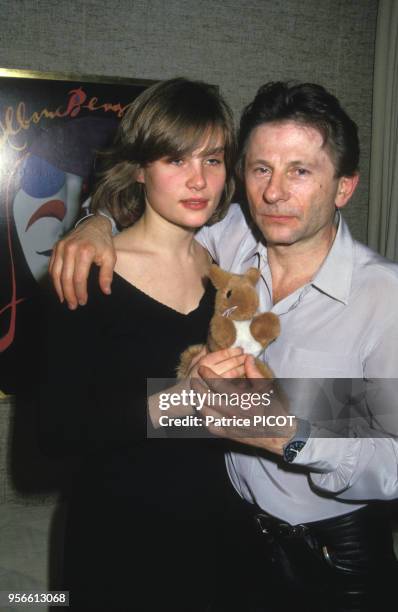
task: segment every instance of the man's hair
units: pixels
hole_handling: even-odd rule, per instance
[[[270,82],[260,87],[253,102],[246,106],[242,114],[238,138],[238,161],[237,168],[239,177],[243,177],[246,150],[251,133],[257,127],[264,124],[293,121],[316,128],[322,135],[324,142],[324,146],[328,148],[335,167],[335,174],[337,178],[356,175],[359,165],[359,145],[357,125],[345,112],[336,98],[320,85],[310,83],[294,84],[287,82]]]
[[[92,210],[106,207],[121,227],[129,226],[141,216],[145,207],[145,198],[144,185],[136,180],[137,171],[150,163],[165,157],[177,159],[191,154],[197,149],[205,144],[210,153],[221,134],[223,141],[226,172],[226,184],[218,207],[209,222],[214,222],[222,218],[231,200],[234,190],[234,167],[236,159],[236,145],[232,113],[229,107],[215,87],[199,81],[193,81],[183,78],[176,78],[155,84],[147,89],[134,100],[121,121],[113,144],[109,150],[99,154],[103,164],[92,199]]]

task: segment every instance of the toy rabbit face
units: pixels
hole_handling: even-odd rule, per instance
[[[280,332],[280,325],[279,318],[272,312],[257,313],[259,302],[256,290],[256,285],[260,277],[260,271],[252,267],[243,275],[233,274],[221,269],[216,265],[212,265],[209,272],[209,278],[217,290],[215,301],[215,312],[210,322],[206,348],[211,352],[238,346],[246,354],[253,355],[256,359],[256,365],[263,377],[268,378],[273,378],[273,372],[259,357],[270,343],[277,338]],[[177,371],[178,378],[183,378],[189,375],[192,362],[202,350],[205,345],[196,345],[187,348],[183,353]]]
[[[234,320],[246,320],[252,318],[257,311],[259,304],[258,296],[255,287],[261,273],[256,268],[251,268],[243,275],[232,274],[220,269],[218,266],[212,265],[209,275],[213,283],[218,290],[216,295],[215,312],[228,317]]]

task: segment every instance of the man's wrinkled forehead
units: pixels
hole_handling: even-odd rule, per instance
[[[330,140],[327,126],[316,123],[309,120],[299,119],[289,119],[280,121],[267,121],[254,126],[250,133],[246,143],[244,154],[245,163],[247,162],[247,158],[255,155],[254,146],[263,145],[264,149],[268,144],[266,127],[285,127],[290,126],[297,135],[304,134],[307,136],[307,141],[315,144],[313,151],[319,148],[319,153],[322,157],[326,154],[336,170],[336,154]],[[302,154],[305,155],[305,150],[302,149]],[[279,144],[283,146],[283,141]]]

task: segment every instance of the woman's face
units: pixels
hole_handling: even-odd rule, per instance
[[[149,164],[138,171],[137,182],[144,183],[147,208],[168,221],[180,226],[190,228],[198,228],[205,224],[213,214],[219,203],[224,188],[226,177],[226,170],[224,160],[224,139],[220,131],[219,137],[208,138],[191,154],[179,159],[171,158],[162,158]]]

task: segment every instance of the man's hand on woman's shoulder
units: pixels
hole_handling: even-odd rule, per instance
[[[49,265],[49,272],[58,296],[61,302],[67,301],[69,308],[74,309],[79,305],[84,305],[87,301],[87,280],[90,268],[93,263],[100,266],[99,282],[103,293],[111,294],[111,285],[116,259],[116,253],[113,245],[110,221],[103,216],[95,215],[86,220],[54,245]]]

